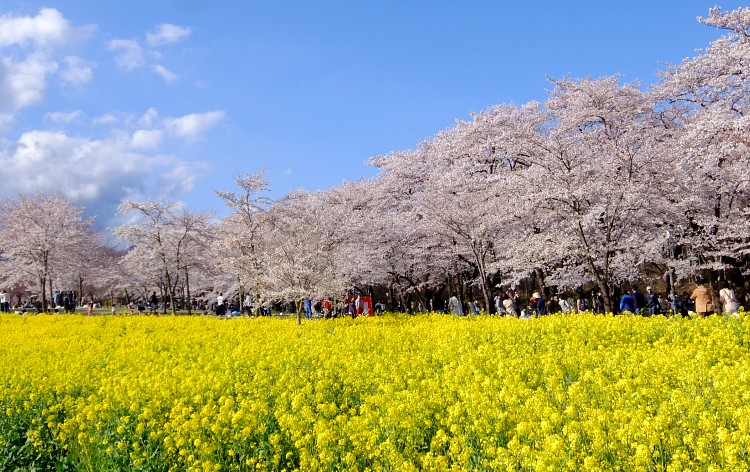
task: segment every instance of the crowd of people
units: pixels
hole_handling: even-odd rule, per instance
[[[211,314],[222,317],[256,316],[271,316],[274,310],[283,314],[295,313],[297,308],[294,302],[284,301],[277,303],[267,301],[256,304],[255,299],[252,295],[246,293],[243,299],[239,295],[229,296],[220,293],[214,297],[207,297],[203,295],[190,301],[192,311],[206,315]],[[341,300],[333,301],[328,297],[316,300],[306,297],[302,302],[301,309],[307,319],[318,318],[332,318],[348,316],[353,318],[383,313],[385,306],[380,303],[373,304],[371,297],[355,293],[344,296]],[[170,306],[167,301],[160,302],[160,298],[154,291],[147,300],[140,300],[129,304],[125,307],[129,313],[136,310],[140,313],[146,312],[153,313],[169,310]]]
[[[697,286],[691,292],[685,291],[678,293],[664,295],[655,291],[652,286],[647,286],[645,294],[635,285],[626,290],[620,298],[617,307],[620,313],[627,313],[648,316],[663,314],[675,314],[686,317],[693,313],[704,317],[716,313],[724,313],[738,315],[740,306],[736,293],[730,284],[719,282],[718,298],[715,302],[711,289],[702,278],[697,278]],[[527,318],[555,313],[579,313],[590,311],[596,314],[605,314],[605,301],[600,291],[594,289],[588,298],[583,291],[579,291],[576,296],[552,296],[549,301],[539,291],[535,291],[528,300],[522,300],[518,292],[511,290],[497,292],[492,301],[493,305],[485,313],[512,317]],[[454,295],[449,298],[444,311],[440,301],[435,299],[430,301],[430,311],[441,313],[445,311],[457,315],[478,314],[483,311],[479,301],[470,301],[466,311],[458,296]]]
[[[22,298],[18,296],[13,297],[14,302],[11,303],[11,295],[6,289],[0,290],[0,311],[8,313],[12,310],[17,313],[38,312],[42,311],[42,303],[33,295],[28,298]],[[51,302],[50,310],[59,313],[72,313],[76,312],[77,306],[77,297],[75,291],[58,291],[54,292]]]
[[[485,313],[518,318],[528,318],[555,313],[580,313],[588,311],[598,314],[605,314],[605,299],[599,289],[588,292],[579,291],[569,296],[554,295],[547,299],[540,291],[536,291],[527,299],[515,290],[497,290],[490,302],[491,306],[486,308],[477,300],[467,301],[465,306],[457,295],[452,295],[446,300],[439,296],[429,299],[427,308],[420,302],[410,310],[404,310],[402,306],[400,311],[446,313],[462,316]],[[739,314],[740,303],[735,290],[726,282],[719,280],[717,290],[718,298],[714,296],[712,288],[700,277],[696,279],[697,286],[690,291],[660,293],[651,286],[647,286],[644,294],[636,284],[624,291],[613,311],[641,315],[677,314],[686,317],[694,313],[703,317],[716,313]],[[274,307],[278,312],[289,314],[297,312],[297,305],[290,301],[274,305],[269,300],[256,306],[254,297],[247,293],[242,300],[239,296],[227,297],[220,293],[214,297],[193,297],[189,302],[193,312],[227,317],[250,316],[271,316]],[[320,318],[355,317],[379,314],[387,309],[383,303],[373,303],[372,297],[353,292],[345,295],[339,299],[306,297],[299,308],[307,319]],[[143,313],[147,310],[151,313],[168,310],[170,306],[166,300],[161,303],[155,291],[149,297],[126,305],[126,311]],[[56,291],[53,296],[52,307],[55,312],[75,313],[77,306],[75,291]],[[0,311],[7,312],[11,311],[10,296],[5,289],[0,294]],[[24,312],[34,309],[38,312],[40,308],[29,302],[11,308]],[[82,307],[90,314],[102,306],[90,300]]]
[[[679,293],[669,294],[665,297],[658,293],[655,293],[651,286],[646,287],[646,294],[641,293],[635,285],[621,297],[619,308],[621,312],[628,312],[638,314],[656,315],[669,312],[683,316],[688,316],[692,312],[704,317],[716,313],[723,313],[738,315],[740,306],[737,296],[733,288],[727,284],[719,282],[719,299],[715,301],[711,289],[702,278],[697,278],[697,285],[691,292],[685,291]]]

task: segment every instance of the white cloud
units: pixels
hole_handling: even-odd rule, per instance
[[[137,125],[146,128],[151,128],[155,127],[159,125],[160,121],[159,115],[156,109],[150,107],[139,120]]]
[[[52,122],[62,124],[68,124],[78,120],[83,116],[83,112],[79,110],[76,110],[71,112],[51,112],[45,114],[45,119]]]
[[[48,77],[60,71],[59,58],[56,54],[56,49],[68,47],[89,36],[94,28],[89,26],[75,28],[56,9],[44,8],[35,17],[6,15],[0,16],[0,113],[14,112],[41,103],[45,97]],[[69,56],[63,60],[64,64],[60,76],[64,83],[80,85],[90,80],[92,66],[76,56]]]
[[[58,65],[53,61],[49,60],[45,54],[39,53],[32,53],[20,62],[14,62],[9,58],[0,58],[0,111],[15,111],[39,103],[43,100],[47,83],[46,78],[57,71]]]
[[[41,48],[46,49],[70,44],[88,36],[93,31],[93,27],[89,26],[74,29],[58,10],[50,8],[43,8],[36,17],[16,17],[5,15],[0,17],[0,47],[15,45],[37,49]]]
[[[188,37],[192,32],[190,28],[182,27],[172,24],[164,23],[157,26],[154,32],[147,33],[147,41],[150,46],[157,46],[178,42]]]
[[[159,130],[138,130],[133,133],[131,144],[133,148],[144,149],[158,149],[162,143],[163,133]]]
[[[179,79],[178,75],[161,64],[162,54],[158,51],[151,48],[180,41],[192,34],[190,28],[181,27],[173,24],[164,23],[157,26],[153,32],[146,33],[146,48],[138,40],[118,39],[108,42],[108,50],[116,52],[115,61],[122,70],[131,71],[148,66],[155,73],[164,79],[169,85]]]
[[[109,42],[108,47],[109,50],[118,52],[115,58],[115,60],[119,67],[128,71],[140,68],[144,66],[146,62],[145,57],[145,52],[138,42],[134,40],[129,40],[117,39]]]
[[[92,121],[93,124],[98,125],[107,125],[112,124],[118,121],[117,117],[111,114],[105,114],[98,117],[95,117]]]
[[[166,128],[174,135],[178,137],[190,140],[198,138],[204,132],[217,124],[224,118],[225,114],[223,111],[213,111],[204,113],[196,113],[183,116],[179,118],[171,118],[166,120]]]
[[[161,133],[158,139],[163,139],[169,137],[183,139],[190,141],[197,139],[205,132],[219,123],[227,114],[223,111],[211,111],[203,113],[195,113],[177,117],[161,117],[155,108],[150,108],[139,118],[132,125],[137,128],[132,140],[133,146],[152,148],[156,138],[156,134],[148,138],[146,133],[137,134],[144,131],[157,131]]]
[[[4,132],[7,128],[9,128],[14,119],[12,114],[10,114],[0,113],[0,134]]]
[[[284,176],[291,176],[293,172],[293,170],[292,168],[288,168],[284,170],[283,173]]]
[[[170,193],[179,193],[183,194],[192,190],[196,181],[205,174],[209,167],[206,163],[191,163],[187,165],[176,166],[160,178],[160,188],[170,188]]]
[[[170,84],[174,82],[178,79],[178,76],[174,73],[167,69],[161,65],[157,64],[157,65],[152,66],[152,70],[162,77],[166,82]]]
[[[90,81],[93,75],[94,64],[86,61],[76,56],[68,56],[64,58],[65,66],[60,74],[64,82],[71,85],[78,86],[84,85]]]
[[[95,139],[83,136],[71,136],[68,131],[27,131],[16,139],[3,138],[3,133],[13,125],[16,112],[24,108],[44,103],[50,77],[58,77],[62,87],[79,87],[91,82],[97,64],[79,56],[70,46],[80,39],[88,37],[93,29],[89,27],[75,27],[55,9],[42,9],[36,17],[23,17],[0,14],[0,169],[9,177],[0,188],[0,198],[37,190],[57,190],[93,211],[110,218],[122,198],[188,191],[207,169],[205,164],[187,162],[170,155],[160,154],[170,140],[195,139],[223,119],[224,111],[213,111],[174,117],[162,117],[153,107],[139,117],[116,111],[91,118],[80,110],[51,111],[43,115],[46,125],[57,130],[63,130],[73,123],[85,123],[104,127],[95,130],[100,137],[102,132],[108,137]],[[184,40],[191,34],[190,29],[164,23],[151,31],[147,37],[139,40],[115,39],[107,44],[119,67],[125,70],[148,68],[168,83],[178,80],[179,76],[162,64],[160,53],[152,48]]]
[[[110,218],[123,198],[135,195],[158,195],[167,192],[180,192],[190,189],[192,183],[204,173],[206,164],[186,162],[169,155],[155,155],[133,149],[131,139],[112,138],[97,140],[84,137],[69,136],[63,132],[32,131],[22,134],[17,142],[5,141],[0,147],[0,165],[5,175],[12,175],[0,189],[0,197],[8,197],[37,190],[55,190],[87,207],[89,211]]]

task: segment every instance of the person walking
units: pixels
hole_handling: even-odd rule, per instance
[[[75,313],[76,309],[76,297],[74,291],[69,291],[64,300],[64,306],[66,314],[71,313]]]
[[[579,292],[578,297],[576,301],[576,310],[578,314],[585,312],[589,307],[588,308],[588,303],[585,297],[583,291]]]
[[[9,295],[5,289],[3,289],[0,293],[0,309],[2,312],[9,313],[10,309],[9,299]]]
[[[656,315],[660,314],[661,306],[660,308],[659,298],[657,294],[653,290],[651,286],[647,286],[646,302],[650,315]]]
[[[559,297],[559,302],[560,308],[562,313],[567,314],[571,313],[573,311],[573,307],[571,305],[568,301],[568,300],[563,297]]]
[[[634,313],[640,315],[644,315],[644,310],[648,308],[648,304],[644,295],[644,294],[639,291],[637,286],[633,285],[631,294],[634,300],[635,305],[635,309]]]
[[[225,299],[222,292],[217,296],[216,301],[216,309],[215,311],[217,316],[224,316],[226,313],[226,308]]]
[[[497,292],[493,300],[494,304],[495,312],[496,313],[501,316],[505,314],[504,305],[503,307],[504,294],[501,292]]]
[[[690,296],[690,299],[695,301],[695,311],[704,317],[708,316],[713,313],[712,297],[711,292],[704,282],[702,278],[698,278],[696,281],[699,285],[694,289]]]
[[[533,296],[534,302],[533,306],[534,310],[538,316],[543,316],[548,314],[545,298],[542,296],[540,292],[534,292],[532,296]]]
[[[620,311],[624,313],[624,312],[628,312],[632,314],[636,314],[636,305],[634,297],[631,293],[626,291],[622,297],[620,301]]]
[[[723,307],[723,312],[735,315],[738,315],[739,305],[734,290],[728,285],[722,287],[719,292],[719,296]]]
[[[604,298],[600,290],[596,290],[593,294],[593,306],[595,314],[604,314],[605,311]]]
[[[503,306],[507,317],[518,317],[519,315],[516,306],[512,297],[508,293],[503,300]]]
[[[449,298],[448,306],[451,314],[455,314],[460,316],[464,316],[463,308],[461,303],[459,299],[454,295]]]

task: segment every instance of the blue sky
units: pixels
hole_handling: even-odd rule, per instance
[[[652,82],[664,63],[677,63],[722,34],[695,21],[716,2],[698,1],[420,1],[337,1],[333,2],[184,0],[70,1],[3,0],[0,4],[0,174],[5,181],[0,197],[42,188],[59,190],[97,214],[101,226],[114,224],[114,209],[123,198],[141,199],[166,193],[197,210],[224,212],[213,189],[230,190],[234,173],[267,169],[275,197],[295,188],[322,189],[375,173],[365,163],[371,156],[414,147],[418,142],[491,105],[545,100],[549,77],[599,77],[621,73],[626,81]],[[743,5],[738,2],[723,2],[726,11]]]

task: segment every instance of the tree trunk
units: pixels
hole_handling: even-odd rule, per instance
[[[53,304],[54,302],[54,295],[52,289],[52,282],[51,279],[49,284],[50,296],[50,304]],[[54,309],[54,305],[50,308]]]
[[[610,292],[609,286],[600,279],[597,284],[597,285],[604,300],[604,309],[605,313],[614,313],[614,308],[613,304],[612,295]]]
[[[172,315],[176,315],[175,302],[174,304],[175,298],[175,287],[174,287],[170,285],[168,294],[169,296],[169,302],[171,309]],[[164,312],[166,315],[166,304],[164,308]]]
[[[459,274],[457,278],[457,291],[463,307],[465,316],[468,306],[468,300],[465,289],[464,278],[462,274]]]
[[[78,297],[79,303],[82,303],[83,299],[83,284],[84,280],[82,276],[80,274],[77,278],[78,286]]]
[[[389,309],[392,313],[396,311],[395,308],[395,298],[393,288],[393,284],[392,281],[389,285],[388,289],[389,299]]]
[[[192,305],[190,292],[189,285],[189,276],[187,268],[186,267],[185,274],[185,286],[187,302],[185,303],[187,307],[187,311],[188,315],[192,315]]]
[[[477,248],[475,244],[472,244],[473,253],[481,281],[481,288],[484,300],[486,311],[487,314],[491,313],[490,306],[490,296],[488,283],[488,279],[485,266],[485,257],[483,253]]]
[[[42,276],[39,280],[40,285],[41,301],[41,310],[42,312],[46,312],[47,307],[46,300],[46,292],[45,294],[46,286],[46,277]]]
[[[549,294],[547,293],[545,285],[545,277],[544,273],[541,269],[537,268],[533,271],[534,275],[534,280],[535,284],[534,286],[547,300]]]

